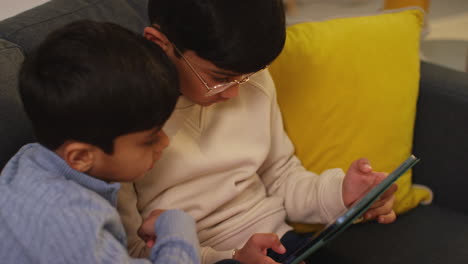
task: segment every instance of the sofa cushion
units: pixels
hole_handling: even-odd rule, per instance
[[[49,32],[73,21],[84,19],[113,22],[123,26],[136,32],[143,32],[143,28],[148,25],[146,9],[147,0],[54,0],[43,4],[0,22],[0,37],[16,44],[20,46],[26,54],[39,43]]]
[[[400,217],[394,224],[384,225],[376,223],[359,224],[352,226],[324,247],[317,251],[311,259],[311,263],[369,264],[377,263],[382,264],[408,263],[415,264],[444,264],[448,263],[455,264],[463,264],[468,263],[468,253],[466,249],[468,233],[468,216],[435,206],[431,205],[417,208]]]
[[[468,197],[465,190],[468,185],[468,168],[464,162],[468,148],[468,122],[468,73],[456,71],[440,65],[426,62],[421,62],[421,76],[414,136],[414,153],[422,160],[413,170],[414,181],[431,187],[434,192],[434,204],[468,214]]]
[[[23,110],[17,87],[17,77],[18,71],[24,58],[18,46],[0,38],[0,127],[0,171],[12,155],[17,152],[20,147],[25,144],[33,141],[33,138],[30,123]]]
[[[340,18],[321,22],[311,22],[294,25],[288,28],[286,44],[284,50],[270,68],[278,93],[278,99],[283,115],[286,130],[296,148],[296,153],[307,169],[318,173],[326,169],[337,167],[346,170],[353,161],[361,157],[368,157],[375,170],[390,172],[411,154],[413,130],[418,92],[419,68],[419,39],[423,15],[418,9],[363,17]],[[396,212],[401,213],[415,207],[422,200],[430,201],[431,193],[426,189],[412,185],[410,171],[398,180],[399,189],[396,194]]]

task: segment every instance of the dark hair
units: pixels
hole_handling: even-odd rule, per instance
[[[38,142],[53,150],[57,148],[67,140],[75,140],[92,144],[99,147],[107,153],[113,154],[113,143],[116,137],[126,134],[161,127],[173,111],[178,95],[178,78],[176,69],[161,48],[139,35],[113,23],[82,20],[67,25],[49,34],[36,50],[25,59],[20,72],[19,87],[25,110],[32,122]]]
[[[237,0],[233,1],[225,0],[148,0],[148,13],[151,24],[158,24],[160,29],[174,45],[182,51],[187,50],[192,50],[199,56],[213,63],[220,68],[238,73],[248,73],[257,71],[269,64],[277,57],[283,48],[285,40],[285,17],[282,0]]]

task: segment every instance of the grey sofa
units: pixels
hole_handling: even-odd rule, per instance
[[[414,153],[423,160],[414,168],[414,182],[431,186],[435,195],[433,204],[426,206],[421,206],[399,217],[396,223],[388,225],[369,223],[353,226],[313,256],[316,263],[379,263],[383,264],[398,263],[468,263],[468,194],[468,167],[464,162],[468,161],[465,156],[468,151],[468,74],[459,72],[422,61],[420,87],[414,136]],[[0,169],[23,144],[34,141],[30,125],[23,111],[17,90],[17,72],[24,57],[52,30],[71,21],[83,18],[110,21],[123,25],[137,32],[141,32],[147,23],[146,14],[146,0],[52,0],[52,1],[0,22]]]

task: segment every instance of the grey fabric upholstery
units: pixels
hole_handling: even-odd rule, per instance
[[[11,156],[23,145],[33,141],[33,136],[29,122],[23,110],[17,88],[17,73],[24,58],[18,46],[5,40],[0,39],[0,167],[1,169]]]
[[[420,90],[418,102],[414,138],[414,153],[422,160],[414,169],[414,181],[431,187],[435,193],[434,204],[459,211],[468,215],[468,195],[466,195],[468,184],[468,168],[466,164],[468,149],[468,74],[430,63],[422,63],[421,68]]]
[[[81,19],[87,19],[101,21],[108,21],[116,23],[126,27],[136,32],[142,32],[143,28],[148,25],[148,21],[146,11],[147,0],[76,0],[72,1],[64,0],[53,0],[42,5],[5,20],[0,23],[0,37],[21,46],[23,52],[27,54],[34,47],[51,31],[73,21]]]
[[[401,216],[394,224],[384,225],[373,223],[368,223],[355,225],[345,231],[338,237],[322,249],[313,257],[314,263],[327,264],[362,264],[366,263],[393,264],[459,264],[468,263],[468,250],[466,250],[468,239],[468,216],[446,209],[433,206],[424,206]]]

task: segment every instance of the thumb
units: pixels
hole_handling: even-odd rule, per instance
[[[277,235],[273,233],[266,233],[262,234],[254,234],[252,238],[252,243],[253,243],[258,247],[264,249],[266,249],[270,248],[277,253],[282,254],[286,253],[286,248],[282,245]]]
[[[278,243],[274,243],[271,247],[271,249],[275,252],[279,254],[283,254],[286,253],[286,248],[281,244],[282,243],[278,240],[277,239]]]
[[[360,172],[364,173],[368,173],[372,171],[372,168],[368,159],[366,158],[361,158],[356,162],[357,164],[357,168]]]

